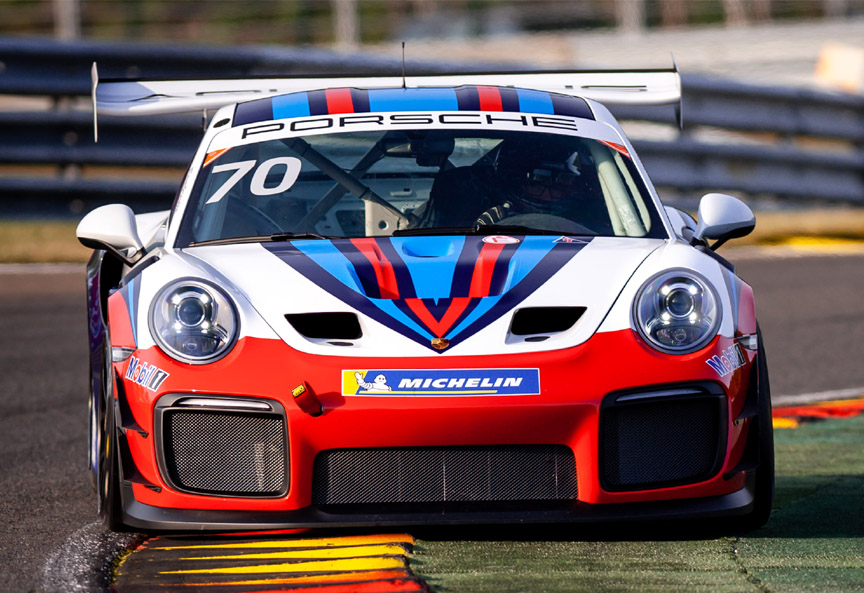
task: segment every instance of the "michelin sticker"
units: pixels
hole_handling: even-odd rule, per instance
[[[539,369],[476,369],[376,370],[342,370],[342,395],[349,396],[470,396],[535,395],[540,394]]]

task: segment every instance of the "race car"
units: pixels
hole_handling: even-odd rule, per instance
[[[722,517],[737,528],[758,528],[770,517],[774,477],[770,390],[752,290],[715,251],[724,241],[750,233],[756,220],[746,204],[726,194],[707,194],[699,203],[698,218],[662,204],[633,147],[604,104],[680,104],[680,84],[676,70],[475,74],[427,76],[177,81],[99,81],[94,65],[94,110],[127,116],[215,109],[170,211],[137,214],[121,203],[96,208],[80,221],[77,238],[94,251],[87,268],[90,351],[90,466],[98,492],[98,511],[109,529],[220,530],[455,524],[623,522]]]

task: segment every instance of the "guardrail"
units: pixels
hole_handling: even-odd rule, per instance
[[[75,42],[0,39],[0,216],[71,216],[106,202],[123,201],[140,210],[167,208],[201,135],[201,116],[130,118],[100,117],[100,142],[93,143],[89,101],[89,68],[97,60],[102,77],[133,78],[244,76],[270,74],[399,74],[402,62],[354,55],[350,56],[309,49],[214,48],[179,48]],[[864,204],[864,97],[808,90],[755,86],[687,74],[683,76],[684,130],[678,131],[671,108],[614,108],[626,128],[635,128],[634,143],[660,192],[695,200],[703,192],[718,190],[790,200],[812,200]],[[408,71],[432,73],[457,70],[447,65],[409,62]]]

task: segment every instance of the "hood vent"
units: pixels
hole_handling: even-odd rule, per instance
[[[348,312],[286,314],[285,317],[295,330],[307,339],[320,340],[355,340],[362,337],[362,331],[356,314]]]
[[[545,335],[563,332],[571,328],[585,312],[586,307],[530,307],[519,309],[514,313],[511,324],[510,333],[517,336],[528,336]]]

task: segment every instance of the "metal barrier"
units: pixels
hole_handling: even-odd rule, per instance
[[[118,78],[211,77],[292,74],[358,73],[397,74],[401,71],[401,61],[332,53],[314,49],[198,48],[0,39],[0,216],[70,216],[107,202],[128,202],[137,212],[168,207],[201,135],[201,116],[130,118],[100,117],[100,142],[94,144],[89,100],[89,66],[97,60],[101,76]],[[864,97],[808,90],[755,86],[687,74],[683,77],[684,131],[678,131],[671,108],[613,108],[627,129],[635,125],[634,143],[656,186],[663,192],[695,199],[703,192],[718,190],[790,200],[815,200],[864,204]],[[408,69],[413,73],[455,71],[449,65],[409,62]]]

